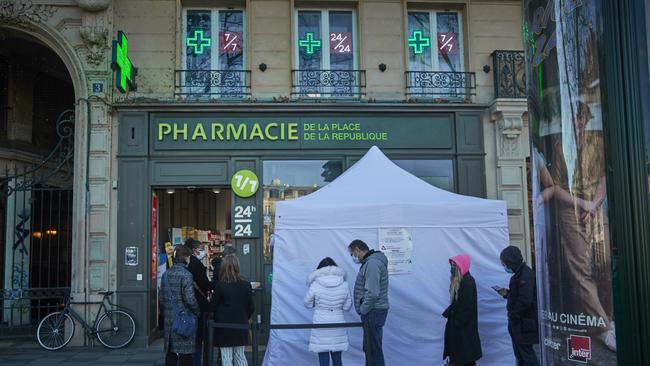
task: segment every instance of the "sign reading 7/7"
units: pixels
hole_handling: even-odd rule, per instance
[[[238,170],[233,176],[231,180],[231,187],[234,193],[238,196],[244,198],[250,197],[254,195],[257,191],[259,187],[259,182],[258,178],[255,173],[249,170]]]

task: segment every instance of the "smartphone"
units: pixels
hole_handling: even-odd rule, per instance
[[[497,292],[499,292],[501,289],[501,287],[497,286],[492,286],[491,288]]]

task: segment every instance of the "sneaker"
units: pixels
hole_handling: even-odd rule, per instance
[[[611,351],[615,352],[617,351],[616,344],[616,338],[615,329],[612,323],[612,327],[608,330],[602,333],[599,338],[600,338],[606,347]]]

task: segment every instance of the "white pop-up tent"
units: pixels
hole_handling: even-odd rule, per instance
[[[294,200],[277,203],[275,220],[271,324],[311,323],[313,311],[303,306],[303,297],[307,290],[306,278],[324,257],[332,257],[347,273],[351,294],[359,266],[353,264],[346,247],[353,239],[361,239],[374,249],[379,249],[379,243],[389,228],[403,235],[402,248],[413,248],[386,254],[403,261],[392,269],[401,273],[389,275],[389,295],[390,309],[384,331],[383,345],[387,365],[442,365],[445,319],[440,315],[449,304],[449,258],[461,253],[468,253],[472,259],[471,272],[478,282],[479,328],[484,357],[479,364],[499,366],[515,364],[507,324],[505,301],[490,288],[494,285],[507,287],[509,278],[502,268],[499,258],[500,251],[508,245],[508,226],[505,202],[462,196],[436,188],[396,166],[378,148],[373,147],[364,157],[330,184],[307,196]],[[309,330],[272,330],[265,357],[265,366],[317,364],[316,355],[308,351]],[[349,328],[350,350],[343,355],[345,365],[363,365],[362,334],[360,328]],[[359,322],[353,308],[346,316],[347,322]]]

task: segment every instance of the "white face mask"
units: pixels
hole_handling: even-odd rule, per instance
[[[197,259],[202,260],[206,255],[206,254],[205,250],[200,250],[197,256],[196,255]]]

